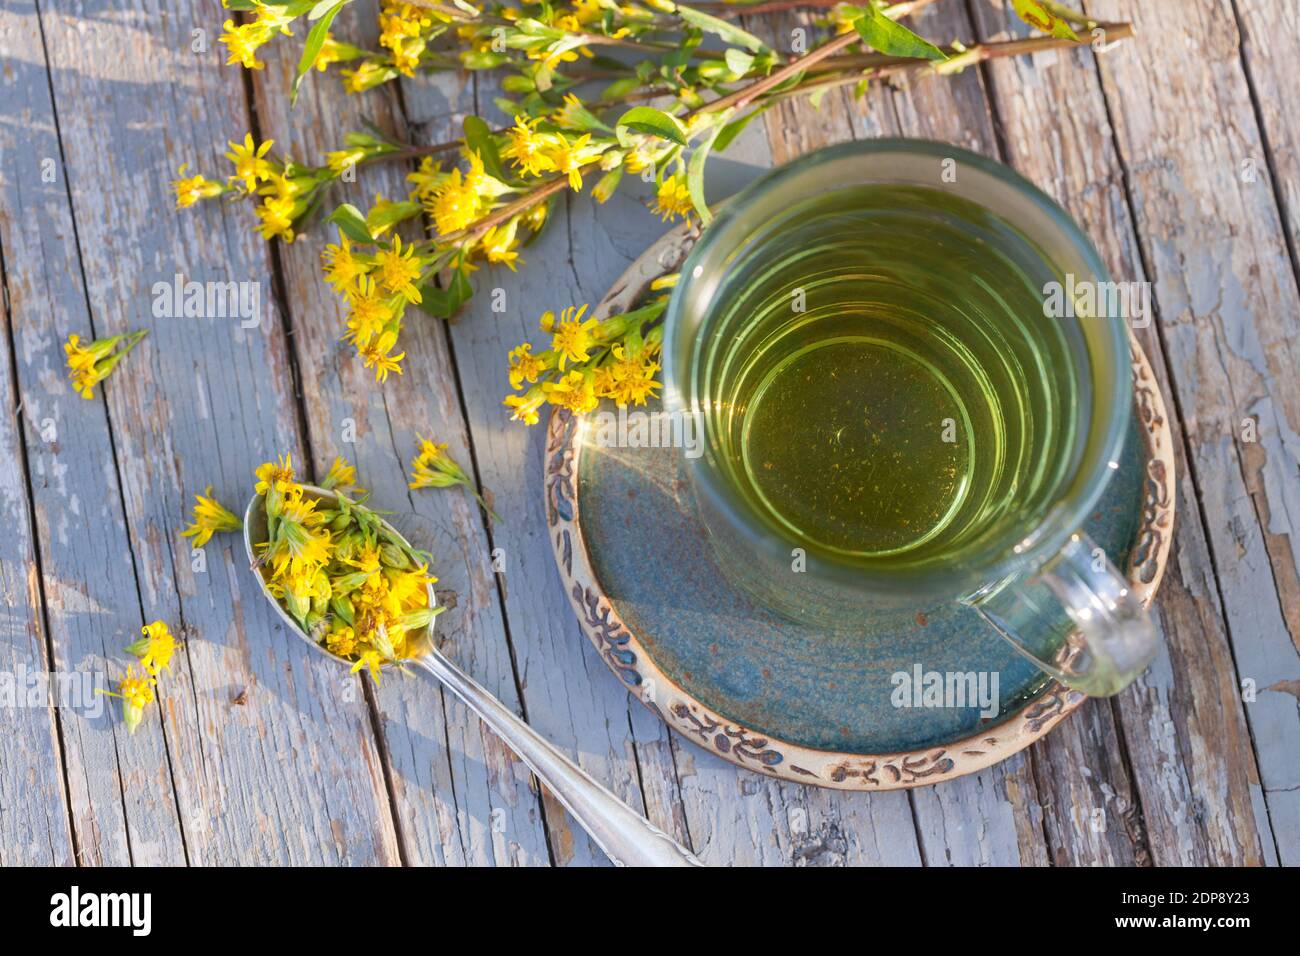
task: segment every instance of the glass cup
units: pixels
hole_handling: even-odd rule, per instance
[[[1148,665],[1159,647],[1151,621],[1124,577],[1081,529],[1116,468],[1129,425],[1133,399],[1127,324],[1079,298],[1078,290],[1110,281],[1097,252],[1066,212],[1010,168],[947,144],[885,138],[819,149],[763,176],[727,202],[688,257],[668,305],[663,346],[665,410],[693,417],[702,434],[703,455],[687,458],[687,468],[722,571],[761,603],[795,621],[841,630],[861,628],[865,612],[950,599],[974,607],[1001,637],[1062,683],[1092,696],[1116,694]],[[822,484],[813,468],[805,496],[794,486],[784,510],[765,499],[761,473],[746,457],[760,428],[757,396],[744,384],[785,361],[779,343],[822,334],[831,342],[877,341],[898,352],[874,350],[872,375],[923,392],[933,383],[907,376],[956,356],[965,359],[938,377],[962,411],[949,420],[907,423],[929,455],[963,455],[961,477],[926,475],[932,459],[901,457],[863,493],[901,495],[903,511],[935,489],[923,482],[948,480],[953,487],[929,536],[860,547],[837,526],[818,539]],[[837,394],[832,386],[786,419],[787,435],[823,428]],[[827,351],[808,364],[809,381],[837,372]],[[1061,316],[1046,309],[1050,281],[1071,298]],[[817,299],[845,292],[864,306],[827,307]],[[951,453],[924,428],[953,430]],[[782,426],[763,425],[778,446]],[[1020,454],[1010,473],[1006,447]]]

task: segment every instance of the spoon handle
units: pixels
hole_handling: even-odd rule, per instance
[[[435,676],[478,715],[522,760],[617,866],[703,866],[697,858],[626,805],[437,650],[411,661]]]

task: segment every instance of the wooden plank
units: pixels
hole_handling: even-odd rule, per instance
[[[41,690],[40,680],[60,677],[49,661],[42,618],[40,582],[32,540],[32,526],[27,487],[21,463],[22,443],[19,419],[8,411],[18,404],[9,362],[0,369],[0,399],[7,412],[0,416],[0,452],[11,465],[0,471],[0,504],[9,532],[0,543],[0,709],[4,710],[5,732],[0,739],[0,866],[68,866],[74,863],[74,847],[63,776],[63,754],[58,733],[59,720]],[[78,680],[67,692],[93,693],[94,672],[66,676]],[[93,712],[95,701],[83,697],[86,712]],[[6,310],[6,336],[12,331]],[[70,707],[68,720],[78,720]]]
[[[1146,268],[1152,280],[1173,391],[1186,427],[1188,457],[1226,619],[1238,677],[1255,688],[1245,707],[1279,861],[1300,862],[1300,713],[1293,690],[1300,675],[1298,637],[1285,603],[1297,587],[1293,549],[1298,541],[1294,503],[1300,397],[1293,380],[1300,356],[1294,328],[1300,300],[1268,169],[1243,66],[1236,20],[1230,2],[1175,3],[1159,0],[1131,7],[1108,0],[1089,4],[1090,14],[1103,18],[1131,17],[1143,42],[1122,45],[1098,60]],[[1218,734],[1201,742],[1206,748],[1223,748]]]
[[[506,352],[524,340],[540,341],[537,323],[541,310],[597,300],[622,269],[644,248],[639,230],[626,238],[622,222],[612,235],[602,226],[592,237],[594,249],[578,251],[571,239],[592,229],[594,224],[574,219],[589,201],[585,196],[576,203],[560,202],[547,232],[524,252],[527,263],[516,273],[490,266],[478,273],[478,294],[449,330],[480,479],[491,492],[502,521],[493,527],[492,545],[503,561],[505,571],[499,577],[528,722],[558,745],[567,749],[589,773],[676,838],[687,840],[665,727],[641,714],[581,634],[558,581],[543,516],[540,482],[543,428],[528,429],[509,421],[501,402],[506,390]],[[414,138],[425,145],[457,137],[461,119],[469,111],[499,123],[488,88],[461,87],[451,75],[418,84],[405,83],[403,97]],[[602,865],[606,857],[545,793],[552,856],[558,865]],[[498,315],[490,309],[494,290],[502,290],[506,311]]]
[[[484,523],[478,505],[461,489],[409,491],[406,476],[419,434],[450,444],[449,452],[468,469],[472,461],[444,324],[412,309],[402,335],[404,374],[378,386],[342,338],[337,299],[321,277],[319,253],[326,241],[338,241],[323,224],[304,242],[279,249],[316,470],[322,475],[337,453],[352,459],[377,506],[399,511],[394,520],[436,555],[437,589],[455,594],[455,606],[438,619],[444,650],[505,703],[518,710],[518,695]],[[527,769],[472,712],[425,675],[387,680],[376,696],[406,860],[411,864],[533,865],[549,863],[541,809]],[[341,148],[345,132],[362,129],[363,117],[405,138],[407,132],[393,85],[360,97],[346,95],[336,75],[313,77],[292,111],[286,97],[299,53],[295,43],[267,47],[267,69],[254,77],[262,134],[304,161],[319,163],[327,150]],[[407,166],[399,164],[361,168],[356,183],[332,194],[326,208],[346,199],[364,208],[379,190],[390,199],[405,198]],[[338,22],[338,36],[377,49],[374,6],[354,3]],[[453,131],[429,128],[426,132],[446,139]],[[355,425],[355,442],[348,442],[348,421]]]
[[[13,292],[9,290],[7,269],[0,270],[5,281],[5,353],[0,371],[0,455],[7,464],[0,472],[0,505],[8,531],[0,542],[0,708],[4,713],[5,733],[0,736],[0,867],[73,865],[74,846],[63,776],[63,756],[56,714],[43,695],[31,697],[41,678],[58,678],[49,658],[42,618],[42,598],[33,540],[29,491],[22,465],[23,445],[21,420],[10,352],[14,343],[12,315]],[[18,20],[14,10],[0,10],[0,52],[6,63],[0,74],[0,88],[6,103],[28,102],[20,93],[45,76],[43,61],[29,65],[11,58]],[[0,122],[0,190],[15,180],[8,158],[16,153],[12,122]],[[10,213],[0,218],[0,262],[4,264],[13,214],[21,208],[0,192],[0,208]],[[76,689],[89,690],[94,675],[88,672]],[[94,700],[82,698],[87,710],[94,709]],[[71,704],[71,697],[57,699]],[[26,180],[29,186],[41,180]]]
[[[1288,238],[1293,273],[1300,269],[1300,121],[1292,107],[1300,93],[1300,78],[1295,65],[1300,54],[1300,7],[1294,4],[1253,0],[1235,0],[1234,5],[1241,30],[1241,50],[1260,123],[1265,155]],[[1262,526],[1288,631],[1294,643],[1300,646],[1300,574],[1295,570],[1300,562],[1300,535],[1284,533],[1283,524],[1274,518],[1275,511],[1294,516],[1300,512],[1300,483],[1295,480],[1300,445],[1297,441],[1296,419],[1288,413],[1287,422],[1261,436],[1262,456],[1257,446],[1244,446],[1248,485]],[[1294,848],[1300,840],[1300,789],[1274,789],[1270,805],[1276,807],[1273,826],[1287,830],[1286,846]],[[1270,682],[1270,693],[1288,693],[1300,697],[1297,683]]]
[[[1098,724],[1082,750],[1058,731],[1034,750],[1046,768],[1039,776],[1047,801],[1062,811],[1047,814],[1049,833],[1075,833],[1075,840],[1053,840],[1056,863],[1240,863],[1260,860],[1249,791],[1253,774],[1239,696],[1221,675],[1231,670],[1231,656],[1222,620],[1199,586],[1212,573],[1197,509],[1182,506],[1179,510],[1174,565],[1166,575],[1156,603],[1168,654],[1121,699],[1117,711],[1134,780],[1120,764],[1115,718],[1107,704],[1090,704],[1086,720]],[[1007,161],[1064,205],[1079,221],[1098,247],[1114,276],[1123,281],[1145,281],[1092,51],[1080,50],[989,62],[990,87],[1008,151]],[[1029,29],[1006,8],[977,6],[979,39],[992,40],[1029,35]],[[1137,330],[1165,394],[1170,395],[1160,342],[1153,327]],[[1180,425],[1175,414],[1170,424],[1182,488],[1190,495]],[[1200,743],[1225,731],[1239,746],[1205,747]],[[1190,812],[1194,794],[1202,794],[1211,812]]]
[[[190,53],[195,29],[211,30],[210,13],[97,0],[70,8],[55,4],[40,11],[62,141],[91,325],[98,336],[144,327],[151,332],[105,387],[112,445],[65,447],[64,475],[98,474],[96,505],[122,501],[139,594],[114,594],[107,607],[140,606],[141,615],[106,648],[120,668],[122,646],[143,620],[165,619],[187,642],[161,685],[161,715],[119,747],[124,765],[120,799],[130,812],[159,798],[170,770],[189,863],[380,863],[398,859],[396,840],[365,701],[348,699],[338,669],[280,626],[257,592],[236,537],[215,538],[198,561],[180,537],[195,493],[211,483],[220,499],[236,507],[249,492],[251,468],[279,452],[300,453],[284,336],[271,296],[268,255],[241,213],[214,204],[182,215],[172,213],[168,181],[181,161],[218,176],[225,137],[248,124],[241,78],[214,49],[199,57]],[[236,318],[154,317],[154,285],[179,273],[192,280],[260,282],[261,325],[245,329]],[[32,315],[33,327],[20,333],[65,415],[104,416],[100,403],[81,403],[58,381],[60,329],[57,315]],[[112,549],[111,522],[93,519],[68,540],[87,556],[76,581],[95,575],[97,564],[127,560]],[[129,828],[133,862],[180,861],[174,832]],[[100,785],[98,768],[88,763],[76,769]],[[90,811],[74,795],[74,820]],[[56,529],[71,505],[49,518]],[[152,756],[161,739],[169,760]],[[85,729],[103,739],[103,727]]]
[[[34,3],[10,3],[0,13],[0,49],[4,62],[4,119],[0,126],[0,243],[4,256],[17,381],[11,384],[20,402],[21,432],[16,432],[7,478],[19,489],[30,480],[43,579],[37,580],[33,555],[22,573],[34,617],[24,627],[39,636],[37,597],[45,591],[54,669],[107,689],[124,671],[122,648],[139,631],[141,612],[103,400],[85,402],[68,387],[60,342],[70,333],[93,338],[56,118],[48,68],[39,41],[41,30]],[[101,696],[95,706],[60,711],[72,819],[82,864],[185,863],[184,840],[169,775],[166,744],[154,712],[151,730],[129,741],[115,705]],[[38,780],[63,771],[32,741],[32,757],[47,764],[23,768]],[[25,479],[19,442],[25,444],[29,474]],[[11,545],[23,551],[32,548],[25,536]]]

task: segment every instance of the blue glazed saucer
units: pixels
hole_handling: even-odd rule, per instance
[[[593,440],[591,423],[559,411],[549,421],[545,470],[547,518],[561,577],[586,634],[616,676],[631,692],[688,739],[747,769],[799,782],[849,789],[888,789],[929,784],[972,772],[1012,755],[1048,731],[1084,700],[1081,694],[1063,688],[1021,657],[970,609],[951,603],[880,612],[862,619],[860,631],[845,633],[796,624],[767,610],[731,584],[718,567],[698,515],[680,449],[604,447]],[[1120,467],[1085,529],[1128,575],[1145,602],[1155,594],[1167,559],[1174,519],[1174,468],[1166,412],[1146,358],[1134,341],[1135,416]],[[658,241],[625,273],[593,314],[602,317],[631,308],[660,274],[677,270],[695,237],[680,227]],[[967,675],[965,699],[927,694],[951,675]]]

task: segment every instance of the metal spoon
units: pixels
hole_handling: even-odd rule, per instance
[[[436,616],[418,638],[407,637],[413,656],[403,661],[429,672],[456,695],[510,747],[616,865],[641,866],[703,866],[698,859],[616,797],[437,650],[432,638]],[[244,515],[244,539],[247,555],[263,596],[269,601],[287,627],[320,653],[350,668],[350,662],[335,655],[307,635],[267,589],[253,544],[267,541],[267,521],[261,493],[252,497]],[[330,502],[338,502],[336,493],[315,486],[303,485],[307,495]],[[386,521],[385,529],[406,544],[406,539]],[[429,607],[436,607],[435,593],[429,588]]]

